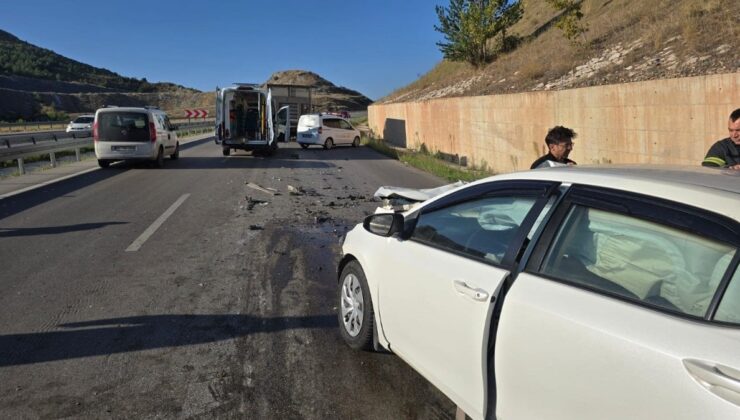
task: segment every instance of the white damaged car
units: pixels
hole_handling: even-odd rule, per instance
[[[351,348],[391,350],[436,386],[473,419],[740,419],[740,172],[699,168],[606,167],[551,168],[496,176],[459,187],[435,197],[406,212],[373,214],[347,234],[339,267],[337,303],[340,335]]]

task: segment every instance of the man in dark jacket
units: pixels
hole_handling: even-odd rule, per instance
[[[702,163],[703,166],[729,168],[729,169],[740,170],[740,107],[730,114],[728,125],[729,137],[718,141],[712,146],[707,153],[705,158]]]
[[[561,164],[574,165],[577,163],[568,158],[569,154],[572,150],[573,146],[573,140],[577,135],[573,130],[562,126],[556,126],[549,130],[544,141],[549,149],[549,153],[541,157],[532,163],[530,169],[534,169],[540,167],[552,166],[549,162],[553,162]]]

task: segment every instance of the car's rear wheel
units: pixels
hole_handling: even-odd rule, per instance
[[[224,147],[222,150],[223,157],[224,156],[229,156],[230,154],[230,148]]]
[[[339,302],[338,313],[340,334],[346,343],[353,349],[371,350],[373,346],[373,336],[374,312],[368,285],[362,268],[357,261],[351,261],[343,268],[340,279],[338,298]]]
[[[360,137],[355,137],[352,144],[353,147],[358,147],[360,144]]]
[[[155,166],[158,168],[163,168],[164,166],[164,152],[162,147],[160,147],[155,161]]]
[[[328,150],[333,148],[334,144],[333,139],[331,138],[327,138],[325,142],[323,147]]]
[[[175,150],[170,156],[171,159],[175,160],[179,158],[179,141],[176,145]]]
[[[303,149],[307,149],[309,146],[309,145],[304,143],[300,143],[300,145]]]
[[[111,162],[109,160],[99,159],[98,160],[98,165],[102,168],[107,168],[109,167]]]

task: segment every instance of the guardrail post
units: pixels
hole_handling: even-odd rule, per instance
[[[55,156],[55,152],[50,152],[50,157],[51,167],[54,168],[57,166],[56,158]]]
[[[80,154],[80,148],[78,147],[76,148],[75,149],[75,154],[76,160],[78,163],[81,159]]]
[[[18,168],[19,175],[23,175],[25,174],[24,167],[24,163],[23,158],[19,158],[17,159],[18,163]]]

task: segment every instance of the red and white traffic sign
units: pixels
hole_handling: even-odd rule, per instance
[[[206,118],[209,112],[205,109],[186,109],[185,112],[185,117],[188,118]]]

